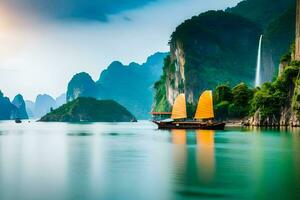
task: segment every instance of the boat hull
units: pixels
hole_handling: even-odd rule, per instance
[[[191,122],[164,122],[152,121],[156,124],[157,124],[159,129],[193,129],[210,130],[224,130],[226,124],[224,123],[209,123]]]

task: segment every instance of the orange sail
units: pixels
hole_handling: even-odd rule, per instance
[[[212,91],[207,91],[203,92],[199,99],[199,100],[196,113],[194,118],[197,119],[210,119],[214,118],[213,102],[213,98]]]
[[[187,118],[186,103],[186,101],[185,94],[180,94],[176,99],[173,106],[172,114],[171,118],[174,119],[183,119]]]

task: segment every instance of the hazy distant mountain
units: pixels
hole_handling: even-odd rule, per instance
[[[29,118],[34,118],[34,114],[35,104],[33,101],[26,100],[25,102],[26,108],[27,113]]]
[[[55,99],[56,103],[56,107],[60,107],[62,105],[66,103],[66,94],[64,93],[62,94]]]
[[[16,115],[15,117],[19,119],[28,119],[28,114],[27,114],[25,102],[22,95],[20,94],[19,94],[13,99],[12,104],[16,106],[17,110],[16,111]]]
[[[39,117],[43,116],[51,111],[51,107],[52,108],[54,109],[56,106],[56,102],[50,95],[44,94],[42,95],[38,95],[36,99],[35,104],[34,113],[35,117]]]
[[[151,110],[153,95],[153,86],[155,81],[158,80],[162,72],[163,61],[168,53],[156,53],[148,58],[146,62],[142,64],[132,63],[128,65],[124,65],[120,62],[116,61],[110,64],[107,69],[102,72],[98,81],[94,82],[89,74],[83,72],[75,75],[69,83],[68,85],[67,100],[71,101],[79,97],[92,97],[100,99],[111,99],[116,101],[125,107],[139,119],[145,119],[149,118],[149,113]]]
[[[55,99],[49,95],[45,94],[42,95],[40,94],[37,96],[35,102],[27,100],[25,103],[26,104],[26,108],[29,118],[39,118],[42,116],[43,116],[51,111],[51,107],[53,109],[55,109],[66,103],[66,93],[62,94]]]

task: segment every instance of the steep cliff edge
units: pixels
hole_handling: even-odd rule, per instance
[[[233,85],[243,81],[250,85],[252,84],[255,74],[255,64],[257,52],[257,43],[262,30],[257,25],[242,17],[222,11],[210,11],[187,20],[176,28],[171,37],[170,44],[170,56],[165,59],[163,74],[160,80],[155,84],[156,94],[154,106],[154,111],[165,111],[169,109],[177,95],[181,92],[185,92],[188,102],[192,105],[196,103],[201,92],[205,89],[214,89],[218,84],[229,82]]]

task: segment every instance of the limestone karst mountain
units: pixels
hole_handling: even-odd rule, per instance
[[[179,25],[173,33],[170,40],[170,56],[165,60],[163,77],[155,84],[156,93],[154,111],[168,111],[174,100],[177,95],[182,92],[186,92],[188,103],[194,104],[200,93],[205,89],[213,89],[220,84],[227,83],[232,86],[240,82],[244,82],[250,86],[254,85],[258,43],[261,34],[264,34],[262,56],[262,81],[271,81],[276,74],[282,54],[288,50],[292,42],[295,35],[294,27],[295,17],[295,0],[280,0],[276,1],[268,0],[247,0],[239,3],[236,7],[227,9],[225,12],[221,11],[210,11],[191,18]]]
[[[27,114],[25,102],[22,95],[21,94],[17,94],[19,95],[15,96],[12,102],[13,105],[17,108],[16,111],[16,115],[15,117],[19,119],[28,119],[28,114]]]
[[[262,30],[254,23],[245,18],[236,15],[221,11],[210,11],[194,17],[184,22],[176,28],[171,37],[170,44],[170,56],[165,59],[163,76],[155,85],[156,92],[155,105],[155,111],[168,111],[174,100],[179,93],[185,92],[188,102],[192,104],[196,103],[199,96],[203,90],[209,89],[213,89],[219,84],[227,82],[234,85],[243,81],[250,85],[254,83],[255,74],[257,51],[257,44]]]

